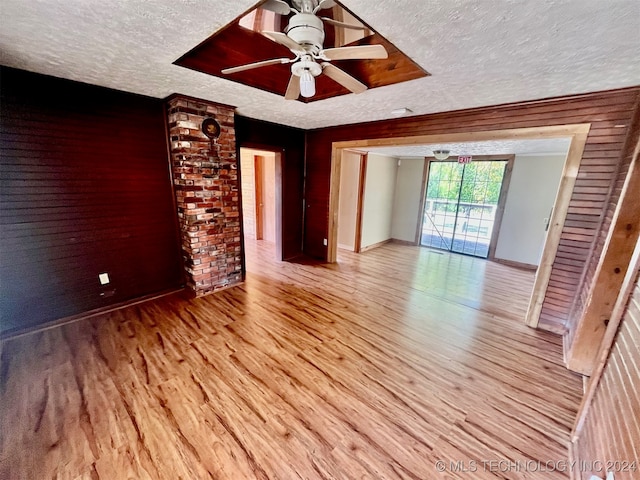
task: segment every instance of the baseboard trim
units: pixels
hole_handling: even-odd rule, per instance
[[[102,307],[83,313],[54,320],[35,326],[10,330],[0,333],[0,341],[5,342],[5,341],[32,334],[41,332],[79,321],[125,308],[160,298],[180,292],[186,291],[185,287],[163,291],[158,293],[151,294],[131,300],[108,306]]]
[[[364,247],[361,248],[360,253],[362,253],[379,247],[391,242],[393,240],[391,239],[387,239],[368,246]]]
[[[528,270],[536,271],[539,267],[536,265],[504,259],[497,258],[493,257],[495,258],[490,259],[495,262],[503,264],[509,266],[521,269]]]
[[[395,239],[391,239],[391,242],[395,244],[407,246],[418,246],[415,241],[410,241],[397,239],[393,238]]]

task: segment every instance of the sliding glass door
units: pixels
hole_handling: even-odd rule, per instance
[[[486,258],[488,256],[507,160],[485,160],[463,165],[454,161],[430,161],[421,241],[421,245]]]

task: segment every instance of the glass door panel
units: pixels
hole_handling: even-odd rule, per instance
[[[505,169],[507,161],[479,161],[469,164],[459,164],[455,162],[431,162],[425,204],[423,228],[421,239],[422,245],[485,258],[487,258]]]
[[[456,226],[457,206],[462,179],[463,165],[452,162],[431,162],[429,169],[429,179],[427,189],[427,194],[424,211],[423,229],[420,243],[425,246],[448,250],[452,250],[453,240],[453,233]]]

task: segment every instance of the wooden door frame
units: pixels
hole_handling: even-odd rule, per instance
[[[256,240],[262,240],[264,236],[264,205],[263,198],[264,194],[263,183],[264,156],[260,155],[252,154],[254,167],[254,183],[255,217],[255,236]]]
[[[505,168],[500,191],[491,239],[490,240],[487,260],[494,260],[498,236],[500,229],[504,212],[511,175],[515,158],[514,154],[507,155],[473,155],[473,161],[503,161],[507,162]],[[438,160],[434,157],[425,157],[425,161],[421,194],[420,209],[418,215],[418,229],[415,236],[416,247],[421,245],[421,234],[423,229],[424,219],[424,210],[428,185],[430,166],[432,162],[454,162],[454,160]]]
[[[353,253],[361,253],[363,209],[364,203],[364,196],[366,180],[366,176],[368,157],[368,152],[354,149],[343,149],[351,153],[360,156],[358,170],[358,180],[357,189],[356,208],[354,224],[355,228],[353,247]],[[337,234],[337,227],[336,229],[336,236]]]
[[[357,201],[355,230],[354,249],[354,253],[361,253],[362,249],[362,224],[363,218],[364,196],[366,184],[366,177],[368,158],[368,152],[356,152],[360,154],[359,176],[358,181],[358,196]]]
[[[285,152],[283,148],[279,148],[267,145],[263,145],[251,143],[238,145],[238,152],[241,156],[241,150],[246,149],[256,151],[260,151],[275,154],[275,193],[274,197],[275,205],[275,234],[276,240],[275,244],[276,250],[275,256],[278,261],[283,261],[283,225],[282,217],[283,213],[282,205],[283,165]],[[241,172],[239,172],[239,191],[242,192],[241,179]],[[243,219],[242,207],[242,203],[240,200],[240,219]],[[243,231],[242,239],[243,251],[244,249],[244,233]],[[252,154],[255,162],[256,154]],[[256,202],[258,201],[256,194]]]
[[[329,200],[327,261],[335,264],[337,256],[337,230],[340,176],[343,149],[360,149],[377,146],[396,146],[453,143],[476,141],[512,140],[519,139],[570,138],[570,143],[545,241],[543,253],[537,272],[525,322],[530,327],[537,327],[551,273],[552,267],[558,248],[571,197],[591,123],[576,124],[457,133],[426,135],[403,137],[380,138],[333,142],[332,147]]]

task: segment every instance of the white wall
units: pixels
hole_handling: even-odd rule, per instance
[[[263,239],[266,241],[276,243],[276,216],[275,193],[275,152],[261,152],[260,155],[263,159],[263,176],[262,180],[263,194]]]
[[[355,152],[343,151],[342,158],[340,180],[338,219],[338,247],[354,251],[355,247],[355,239],[358,196],[358,185],[360,173],[360,165],[361,155]]]
[[[555,200],[566,155],[525,155],[516,156],[509,187],[505,209],[496,248],[495,257],[516,262],[538,266],[546,237],[545,224],[545,218],[548,218]]]
[[[244,148],[240,148],[240,164],[242,195],[243,225],[244,236],[250,238],[255,238],[256,231],[255,190],[255,180],[254,157],[253,152]]]
[[[363,203],[362,248],[387,240],[392,239],[391,230],[393,211],[393,207],[397,170],[397,158],[373,154],[369,154],[368,158]]]
[[[405,241],[414,242],[416,234],[422,192],[421,192],[425,159],[422,157],[401,157],[397,172],[397,176],[393,206],[392,230],[391,232],[392,238]]]

